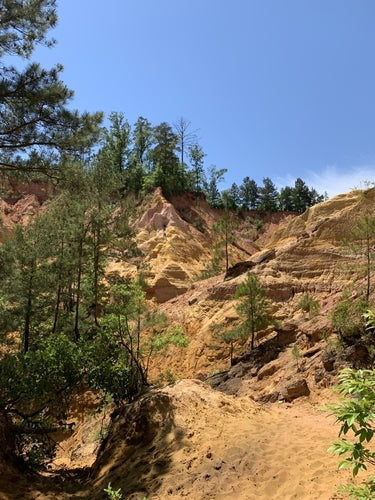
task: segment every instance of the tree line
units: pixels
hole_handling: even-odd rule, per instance
[[[321,195],[313,188],[309,188],[301,178],[297,179],[293,187],[287,186],[278,191],[275,185],[269,177],[263,178],[263,185],[259,186],[252,178],[245,177],[240,185],[233,183],[229,189],[219,190],[219,184],[223,182],[227,169],[218,169],[212,165],[206,170],[204,166],[205,154],[202,147],[197,141],[196,133],[191,130],[191,122],[181,117],[172,125],[166,122],[153,126],[149,120],[140,116],[132,128],[123,113],[113,112],[109,118],[110,124],[109,129],[104,129],[104,137],[110,160],[109,168],[115,173],[123,175],[124,181],[123,191],[138,194],[160,186],[164,195],[168,198],[173,195],[188,192],[203,194],[211,207],[220,209],[271,211],[293,211],[301,213],[309,207],[326,199],[326,195]]]

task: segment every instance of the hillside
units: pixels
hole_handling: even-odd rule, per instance
[[[116,411],[102,447],[93,438],[93,428],[102,416],[94,416],[93,404],[89,411],[84,399],[75,409],[76,429],[70,437],[60,442],[54,472],[47,473],[43,479],[33,476],[19,478],[15,469],[5,468],[0,484],[0,499],[84,498],[103,499],[107,497],[103,490],[110,480],[115,489],[121,488],[126,498],[157,500],[184,498],[192,499],[262,499],[275,498],[328,499],[341,498],[333,492],[339,484],[349,480],[350,472],[337,472],[337,459],[326,452],[329,442],[338,435],[331,418],[316,411],[322,404],[334,398],[331,388],[337,381],[338,370],[344,366],[366,362],[364,351],[355,346],[346,351],[336,349],[337,339],[329,317],[345,286],[354,280],[358,286],[360,282],[346,266],[355,256],[342,253],[341,239],[348,235],[358,219],[366,215],[374,216],[375,189],[343,194],[311,208],[298,217],[292,214],[249,214],[239,219],[240,225],[236,233],[236,244],[230,250],[233,267],[229,273],[196,281],[212,257],[212,224],[221,216],[220,212],[211,210],[205,202],[191,197],[177,197],[169,204],[158,190],[141,208],[139,218],[134,221],[137,243],[143,254],[142,263],[146,270],[148,300],[168,315],[172,324],[180,325],[190,340],[187,349],[172,348],[166,357],[155,360],[151,368],[151,378],[156,381],[159,373],[168,371],[182,380],[173,385],[153,390],[138,401]],[[277,327],[259,332],[253,354],[245,344],[236,352],[237,360],[230,366],[227,346],[218,344],[212,337],[212,326],[218,324],[223,330],[239,322],[233,298],[236,287],[245,279],[248,268],[258,276],[272,304],[272,314],[278,321]],[[17,223],[24,223],[40,209],[41,203],[37,196],[31,194],[16,203],[2,202],[1,238],[5,238]],[[306,291],[320,304],[319,314],[311,320],[298,305]],[[112,261],[108,269],[134,275],[138,272],[139,261],[128,263]],[[296,345],[300,356],[299,366],[292,350]],[[12,485],[16,479],[18,483],[17,493]]]

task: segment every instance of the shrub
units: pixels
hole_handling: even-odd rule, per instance
[[[306,292],[301,299],[298,304],[300,309],[301,309],[305,312],[308,313],[310,319],[318,315],[320,309],[320,305],[318,301],[314,300],[312,296],[307,292]]]
[[[341,425],[338,437],[345,436],[338,441],[333,443],[328,451],[333,451],[337,456],[344,457],[339,464],[339,469],[351,468],[354,477],[360,471],[367,470],[368,465],[375,466],[375,452],[369,449],[369,443],[374,435],[373,421],[375,417],[375,370],[361,370],[343,369],[339,376],[340,382],[336,388],[339,393],[344,396],[339,402],[328,405],[323,408],[335,414],[336,420]],[[375,498],[375,476],[371,476],[360,486],[344,485],[339,489],[353,499],[368,500]]]
[[[353,286],[343,291],[342,299],[337,303],[331,317],[334,328],[343,339],[349,339],[361,336],[365,332],[366,324],[363,314],[368,310],[368,302],[359,296],[355,295],[353,292]]]

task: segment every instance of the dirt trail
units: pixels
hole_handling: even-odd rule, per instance
[[[174,385],[157,391],[138,406],[129,408],[129,412],[117,417],[101,459],[97,462],[90,478],[88,470],[66,471],[60,477],[49,473],[41,479],[31,476],[0,477],[0,500],[22,499],[27,500],[78,499],[103,500],[109,498],[103,490],[110,481],[114,489],[121,488],[125,500],[175,500],[184,498],[190,500],[256,500],[283,499],[330,500],[343,498],[334,491],[340,484],[352,481],[350,471],[338,471],[338,459],[327,451],[330,442],[337,438],[338,427],[333,423],[333,417],[319,411],[308,399],[290,404],[258,405],[247,397],[232,397],[213,390],[201,381],[183,380]]]

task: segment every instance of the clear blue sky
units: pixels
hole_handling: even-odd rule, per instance
[[[171,124],[181,117],[192,122],[192,129],[199,129],[200,142],[206,154],[205,167],[228,168],[224,188],[248,176],[261,185],[263,177],[270,177],[278,187],[292,185],[299,176],[310,186],[332,195],[347,191],[356,186],[364,188],[363,181],[375,181],[375,0],[58,0],[59,26],[52,32],[58,43],[53,49],[38,49],[32,58],[48,67],[58,62],[64,65],[63,81],[76,92],[72,107],[88,111],[123,112],[132,125],[141,114],[155,125],[165,121]]]

